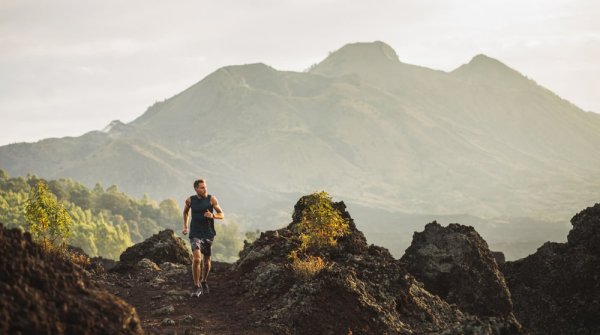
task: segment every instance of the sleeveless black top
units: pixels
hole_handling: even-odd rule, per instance
[[[204,217],[204,214],[207,210],[213,214],[213,208],[210,201],[211,199],[211,195],[209,195],[205,198],[201,198],[195,194],[190,196],[191,202],[191,220],[189,237],[192,238],[208,239],[212,240],[216,234],[214,227],[214,219]]]

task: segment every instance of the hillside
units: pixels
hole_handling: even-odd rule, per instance
[[[368,243],[343,202],[334,202],[317,192],[300,198],[294,206],[291,222],[283,228],[262,233],[254,242],[245,244],[238,261],[232,264],[216,262],[209,277],[210,293],[193,298],[189,296],[191,280],[191,254],[188,247],[170,230],[165,230],[127,249],[116,265],[79,255],[68,257],[45,252],[27,234],[15,229],[9,230],[0,225],[0,296],[5,303],[0,305],[0,330],[4,333],[50,333],[64,334],[78,332],[109,334],[174,334],[449,334],[497,335],[522,334],[597,334],[600,327],[597,319],[600,269],[598,255],[600,224],[600,203],[588,208],[573,216],[572,227],[566,244],[547,243],[533,255],[515,262],[504,262],[501,254],[490,251],[486,242],[473,227],[457,224],[443,226],[435,222],[428,223],[421,232],[415,232],[410,246],[401,260],[394,259],[385,248]],[[303,243],[322,236],[319,230],[308,229],[313,225],[326,232],[331,227],[338,214],[347,230],[325,245]]]
[[[498,60],[480,54],[450,73],[402,63],[395,51],[383,42],[349,44],[336,51],[306,72],[279,71],[262,63],[223,67],[177,95],[155,104],[132,123],[114,125],[104,132],[92,132],[76,138],[49,139],[34,143],[21,143],[0,147],[0,166],[14,176],[32,173],[48,178],[70,177],[90,185],[98,180],[107,185],[116,184],[129,194],[181,199],[192,193],[191,182],[200,175],[208,179],[212,193],[218,195],[226,211],[244,218],[251,228],[272,229],[289,213],[284,205],[303,193],[325,188],[351,205],[392,213],[386,220],[386,229],[395,229],[393,225],[409,225],[408,232],[421,223],[400,221],[402,216],[418,214],[431,216],[468,215],[496,223],[521,218],[539,221],[559,221],[564,235],[569,215],[600,196],[600,116],[579,109]],[[537,236],[514,236],[497,243],[540,241]],[[380,229],[364,226],[367,236]]]

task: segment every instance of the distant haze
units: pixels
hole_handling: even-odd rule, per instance
[[[171,97],[224,65],[263,62],[279,70],[300,71],[325,58],[324,50],[334,50],[349,42],[384,40],[394,48],[402,62],[447,71],[457,68],[478,54],[485,54],[501,61],[587,111],[600,112],[600,3],[595,1],[390,1],[267,1],[172,2],[152,1],[4,1],[0,2],[0,114],[1,118],[0,145],[52,137],[76,136],[95,129],[101,129],[112,120],[132,121],[156,101]]]
[[[118,185],[119,189],[137,196],[180,199],[191,192],[190,182],[199,176],[207,178],[229,214],[243,222],[244,229],[272,229],[288,222],[291,205],[300,195],[325,189],[336,199],[343,199],[369,240],[389,248],[396,256],[409,245],[412,232],[431,221],[471,223],[493,247],[508,252],[509,260],[529,254],[547,240],[565,239],[569,217],[600,198],[600,114],[584,111],[494,58],[479,54],[454,71],[444,72],[401,62],[395,50],[383,41],[346,44],[305,72],[279,71],[262,63],[222,67],[171,98],[154,104],[130,124],[116,121],[102,131],[91,131],[82,136],[0,146],[0,167],[12,177],[32,173],[44,178],[71,178],[92,187],[97,181],[104,185]]]

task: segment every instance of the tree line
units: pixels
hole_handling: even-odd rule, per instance
[[[38,234],[28,222],[34,220],[41,228],[49,219],[46,215],[62,215],[59,207],[64,208],[69,221],[66,243],[80,248],[91,257],[100,256],[112,259],[118,259],[120,255],[127,247],[142,241],[161,230],[168,228],[178,232],[181,225],[181,210],[174,199],[166,199],[158,202],[145,196],[138,200],[120,191],[115,184],[105,189],[98,182],[93,189],[71,179],[45,180],[34,175],[24,177],[11,177],[4,171],[0,169],[0,222],[8,228],[20,228]],[[242,233],[235,221],[228,220],[226,224],[220,224],[216,226],[218,237],[213,248],[216,260],[231,262],[236,260],[244,238],[254,238],[256,234]],[[49,204],[55,202],[60,205],[53,210]],[[33,201],[27,201],[33,197],[38,197]],[[62,226],[56,226],[61,229],[66,229]]]

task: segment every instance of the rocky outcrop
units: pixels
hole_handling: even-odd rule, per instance
[[[401,259],[406,265],[409,272],[422,282],[427,290],[439,296],[448,302],[456,304],[464,311],[475,315],[487,317],[506,317],[513,318],[511,296],[504,278],[497,265],[494,254],[490,251],[484,239],[477,233],[473,227],[457,224],[453,224],[443,227],[435,221],[426,225],[423,232],[415,232],[412,243]]]
[[[152,236],[144,241],[126,249],[121,255],[119,261],[112,271],[125,272],[133,270],[142,259],[146,259],[158,264],[165,262],[188,265],[191,264],[192,255],[182,239],[175,236],[173,230],[167,229]]]
[[[259,306],[251,312],[257,323],[268,328],[275,334],[338,334],[342,333],[363,334],[425,334],[429,333],[444,334],[522,334],[521,326],[511,318],[499,317],[479,317],[468,314],[431,293],[407,271],[405,265],[391,256],[387,249],[367,244],[363,234],[358,231],[343,202],[331,204],[349,221],[350,233],[339,239],[336,246],[312,251],[313,255],[324,260],[325,266],[308,278],[299,276],[292,266],[288,255],[301,243],[293,228],[299,222],[306,203],[304,196],[296,204],[290,225],[286,228],[263,233],[255,242],[246,245],[233,269],[239,278],[239,282],[243,289],[244,298]]]
[[[571,221],[573,227],[569,234],[567,243],[558,243],[548,242],[539,248],[536,253],[518,261],[508,262],[502,267],[508,286],[512,293],[515,314],[522,324],[534,334],[600,334],[600,203],[575,215]]]
[[[8,230],[0,226],[0,333],[5,334],[144,334],[135,309],[119,298],[98,287],[88,276],[82,268],[65,259],[63,255],[43,251],[40,246],[32,242],[31,236],[16,229]]]

